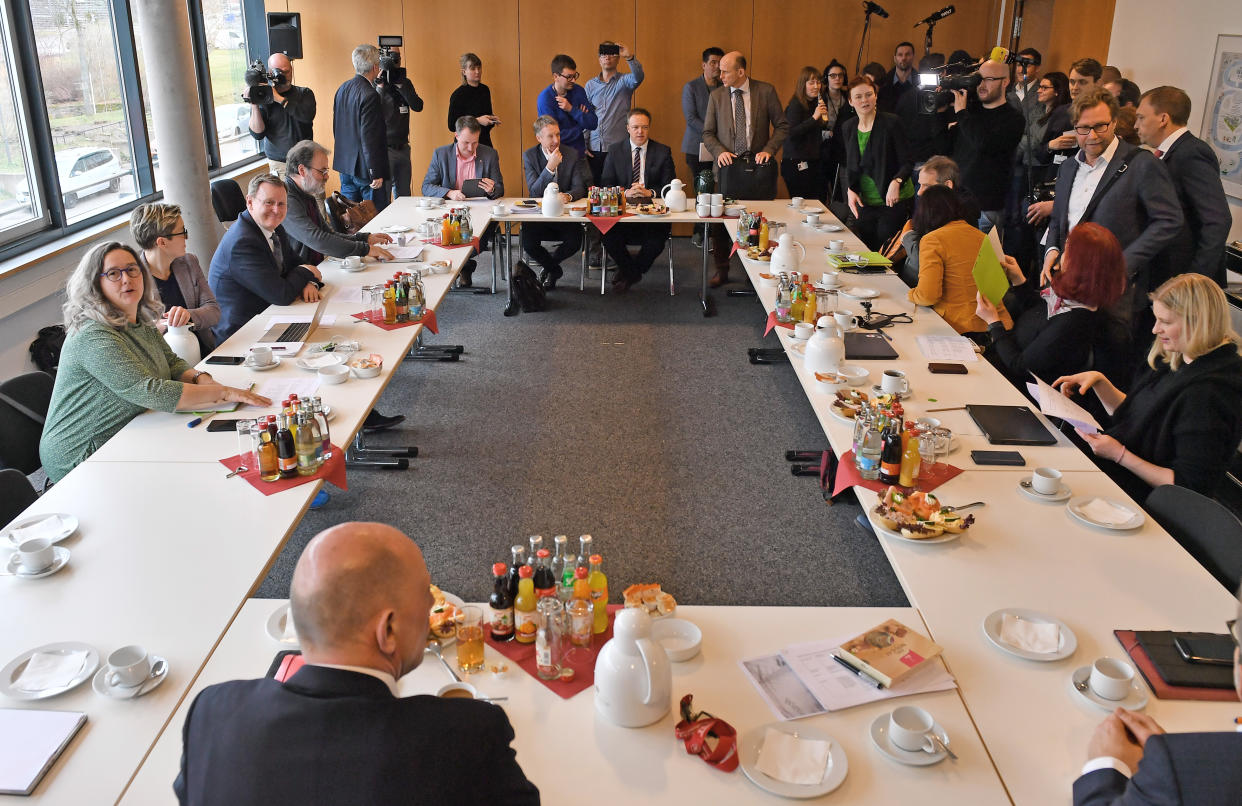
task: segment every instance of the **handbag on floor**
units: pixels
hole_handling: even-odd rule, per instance
[[[347,198],[337,190],[326,200],[328,208],[331,213],[338,231],[348,234],[355,234],[379,214],[373,202],[369,200],[355,202]]]
[[[513,268],[510,279],[513,298],[521,308],[523,312],[538,312],[546,309],[546,293],[537,276],[525,261],[518,261]]]
[[[776,198],[777,190],[778,164],[776,159],[770,159],[762,164],[755,163],[753,155],[748,153],[736,156],[730,165],[720,167],[718,173],[718,191],[727,197],[740,200],[771,200]]]

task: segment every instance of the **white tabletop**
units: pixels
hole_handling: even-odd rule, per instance
[[[910,608],[680,607],[678,614],[700,626],[705,636],[700,656],[673,666],[673,701],[669,716],[640,730],[617,727],[596,714],[591,689],[564,701],[513,665],[504,681],[484,672],[470,677],[485,695],[510,697],[503,705],[515,729],[517,758],[527,776],[538,786],[544,803],[572,803],[589,791],[591,801],[603,804],[774,803],[781,800],[753,786],[740,769],[727,775],[689,755],[673,735],[678,699],[693,692],[695,707],[729,721],[741,733],[776,719],[738,666],[741,659],[772,653],[790,643],[862,631],[892,617],[921,630],[918,612]],[[839,742],[848,757],[849,772],[842,786],[826,798],[841,803],[1005,804],[1009,802],[957,692],[949,691],[866,705],[794,723],[818,728]],[[171,785],[179,768],[183,716],[194,695],[207,685],[225,680],[261,676],[281,646],[266,636],[264,625],[281,600],[249,600],[123,797],[124,803],[143,804],[173,803]],[[895,703],[920,705],[930,710],[947,731],[959,759],[927,767],[906,767],[879,754],[867,733],[871,721],[893,709]],[[448,681],[447,673],[431,658],[400,682],[403,694],[430,693]],[[488,665],[505,659],[489,647],[486,651]]]

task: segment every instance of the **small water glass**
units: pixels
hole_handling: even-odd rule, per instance
[[[239,458],[238,463],[244,471],[257,466],[256,454],[257,446],[253,443],[257,442],[257,432],[255,428],[256,420],[241,419],[236,422],[236,432]]]

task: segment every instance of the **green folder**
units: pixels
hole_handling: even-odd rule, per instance
[[[1009,289],[1009,280],[989,239],[985,238],[981,244],[972,272],[977,288],[993,305],[1000,306],[1004,295]]]

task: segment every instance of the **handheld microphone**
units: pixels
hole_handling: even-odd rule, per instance
[[[1000,46],[996,46],[991,51],[988,58],[989,60],[998,62],[1004,64],[1009,63],[1010,59],[1010,51],[1006,48]]]
[[[912,26],[916,28],[920,25],[929,24],[933,24],[955,13],[955,6],[949,5],[934,13],[923,20]]]
[[[869,14],[875,14],[883,18],[888,18],[889,14],[886,10],[876,3],[869,0],[864,0],[863,4],[865,12]]]

